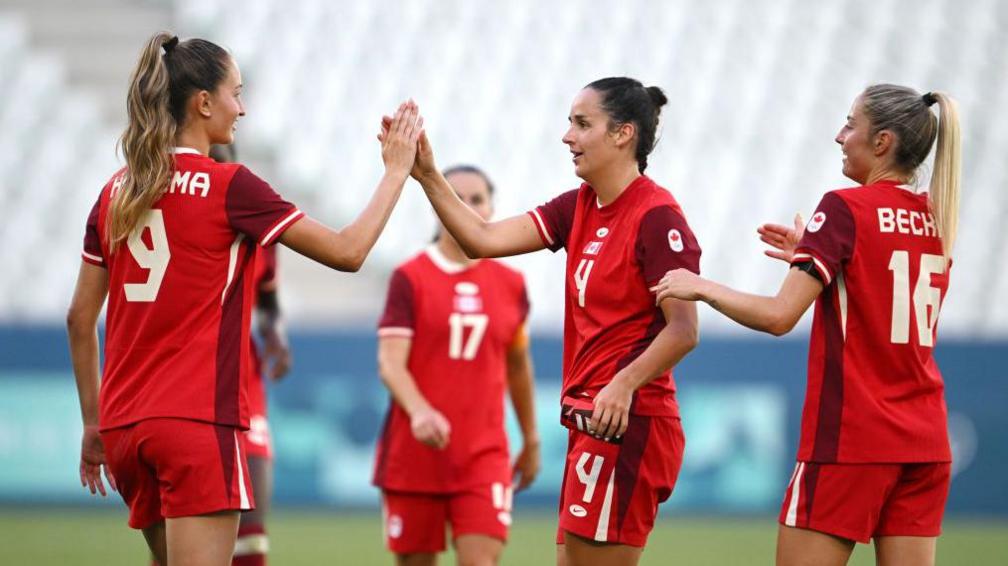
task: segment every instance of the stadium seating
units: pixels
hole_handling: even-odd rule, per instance
[[[1008,47],[1008,4],[992,0],[962,3],[951,0],[847,0],[822,4],[798,0],[705,2],[625,2],[616,11],[608,1],[386,2],[254,0],[237,6],[223,0],[176,0],[173,10],[183,36],[206,36],[232,49],[243,70],[248,115],[238,127],[246,151],[275,165],[272,182],[295,201],[313,203],[312,212],[334,223],[348,220],[364,205],[382,168],[375,135],[379,117],[409,95],[420,103],[441,165],[467,161],[484,167],[498,185],[498,214],[516,215],[578,184],[562,138],[570,101],[581,85],[602,76],[627,74],[664,88],[670,100],[648,172],[679,198],[705,250],[702,267],[708,276],[743,289],[772,293],[784,275],[783,265],[763,257],[754,229],[762,221],[789,223],[796,211],[809,216],[823,191],[851,184],[840,175],[840,153],[833,141],[854,96],[867,84],[885,81],[950,92],[960,100],[965,163],[961,222],[952,289],[943,313],[943,334],[990,336],[1008,333],[1008,305],[995,299],[1008,293],[1008,231],[1003,226],[1008,199],[1005,193],[1008,103],[1000,56]],[[0,278],[0,318],[58,314],[66,304],[84,215],[94,195],[79,187],[95,188],[116,168],[107,125],[61,74],[60,60],[37,51],[15,12],[0,13],[0,204],[9,213],[0,235],[18,244],[0,250],[6,275]],[[411,183],[368,267],[381,275],[428,240],[435,223],[421,191]],[[512,262],[528,271],[536,326],[557,330],[562,311],[563,260],[536,253]],[[307,285],[293,303],[308,317],[313,294],[333,293],[330,285]],[[728,331],[734,328],[702,308],[704,327]],[[339,318],[339,305],[322,315]]]

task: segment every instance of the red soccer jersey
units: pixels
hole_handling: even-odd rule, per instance
[[[812,262],[826,286],[816,302],[809,352],[808,382],[798,457],[800,461],[852,463],[949,462],[950,458],[943,380],[932,355],[940,306],[948,287],[948,272],[938,231],[925,194],[917,194],[891,181],[826,193],[808,224],[792,263]]]
[[[175,158],[176,171],[167,191],[141,220],[131,236],[115,250],[109,250],[105,229],[111,196],[122,185],[123,171],[118,172],[105,186],[88,219],[84,243],[83,260],[109,269],[109,298],[103,375],[100,394],[100,425],[103,430],[128,425],[150,417],[178,417],[244,428],[248,426],[247,377],[250,369],[249,332],[254,278],[250,269],[257,246],[272,243],[303,214],[249,170],[237,164],[220,164],[190,149],[179,149]]]
[[[422,445],[412,435],[409,416],[395,402],[391,404],[377,448],[374,484],[388,490],[447,493],[491,482],[508,481],[511,475],[504,417],[504,406],[508,351],[521,330],[529,309],[523,275],[495,260],[482,260],[466,268],[449,261],[432,245],[427,250],[401,265],[392,275],[385,310],[379,324],[378,336],[404,336],[412,339],[407,367],[427,401],[445,416],[451,425],[450,442],[443,451]]]
[[[667,323],[650,290],[669,269],[684,268],[699,274],[700,248],[678,204],[668,191],[642,175],[632,182],[614,202],[601,207],[594,190],[586,183],[529,212],[544,243],[552,251],[567,250],[563,369],[563,395],[593,397],[622,369],[643,352]],[[635,414],[661,416],[679,416],[671,372],[666,372],[641,388],[634,395],[631,412]]]

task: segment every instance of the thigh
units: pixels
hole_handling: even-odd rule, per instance
[[[563,563],[567,566],[634,566],[639,562],[643,547],[620,544],[600,543],[569,532],[565,534],[565,542],[562,546],[565,555]]]
[[[384,490],[382,494],[382,501],[384,525],[384,536],[388,550],[400,555],[441,552],[446,549],[445,533],[447,517],[448,499],[440,495]]]
[[[812,462],[798,462],[786,492],[779,517],[780,524],[786,527],[811,530],[867,544],[875,531],[884,505],[899,476],[901,466],[897,464],[824,464]]]
[[[817,531],[781,525],[778,532],[776,555],[776,566],[845,566],[854,548],[854,541]]]
[[[225,511],[198,516],[187,516],[167,519],[165,528],[168,566],[223,566],[231,563],[238,528],[239,516],[238,511]]]
[[[875,538],[876,562],[879,566],[934,566],[936,554],[936,537],[900,536],[883,536]]]
[[[163,521],[161,497],[158,480],[155,469],[141,460],[135,425],[103,431],[101,434],[106,453],[106,466],[116,480],[119,493],[129,508],[128,525],[135,529],[148,529]]]
[[[873,535],[877,537],[936,537],[940,534],[942,521],[950,484],[951,472],[951,463],[919,463],[903,465],[898,480],[887,498],[881,513],[878,525]]]
[[[458,564],[465,565],[498,565],[503,549],[504,541],[491,536],[479,534],[467,534],[453,538]]]
[[[452,536],[454,540],[466,535],[483,535],[497,540],[502,543],[506,541],[512,520],[511,512],[513,496],[513,490],[509,483],[501,481],[484,484],[448,496],[448,520],[452,529]]]
[[[684,441],[679,419],[632,415],[621,444],[611,444],[578,432],[571,433],[562,489],[559,529],[592,541],[643,547],[653,527],[659,504],[668,498],[674,486],[682,459]],[[558,533],[558,544],[564,540]]]
[[[236,428],[182,419],[149,419],[136,424],[140,437],[140,454],[142,459],[156,471],[161,497],[161,513],[166,518],[197,516],[220,512],[250,510],[255,505],[245,450],[244,436]]]

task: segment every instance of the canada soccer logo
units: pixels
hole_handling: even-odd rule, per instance
[[[681,234],[677,229],[673,229],[668,232],[668,241],[671,249],[675,252],[680,252],[684,250],[684,246]]]
[[[397,539],[402,535],[403,529],[403,519],[398,515],[391,515],[388,520],[387,529],[388,538]]]
[[[826,216],[824,212],[818,211],[813,215],[806,228],[810,232],[814,233],[820,230],[824,224],[826,220]]]

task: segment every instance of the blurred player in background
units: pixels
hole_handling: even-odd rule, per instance
[[[250,428],[245,433],[249,469],[256,508],[241,514],[232,566],[263,566],[270,547],[266,527],[266,518],[272,498],[273,486],[273,456],[272,439],[267,414],[266,378],[275,381],[284,377],[289,370],[292,360],[281,315],[278,293],[277,248],[273,246],[257,248],[254,266],[255,310],[255,322],[259,343],[253,340],[249,349],[251,356],[248,389]],[[209,156],[220,163],[237,162],[234,145],[212,145]]]
[[[667,270],[682,267],[699,272],[700,249],[673,195],[643,174],[654,145],[661,107],[668,101],[658,87],[645,87],[633,78],[604,78],[587,85],[575,97],[568,117],[570,125],[562,140],[572,152],[575,172],[585,183],[528,213],[492,223],[469,209],[435,167],[431,146],[422,135],[413,176],[419,180],[443,223],[470,257],[500,257],[545,249],[567,251],[563,376],[562,422],[571,429],[559,510],[558,563],[573,565],[636,564],[654,524],[659,504],[670,496],[682,461],[684,442],[670,369],[695,346],[698,339],[696,307],[688,302],[668,301],[657,307],[649,290]]]
[[[67,320],[69,340],[84,426],[80,468],[82,486],[105,495],[101,471],[130,507],[129,526],[141,529],[155,557],[164,565],[225,565],[232,561],[240,511],[254,508],[243,431],[249,427],[247,383],[251,359],[249,333],[253,288],[252,265],[256,247],[279,242],[334,269],[357,271],[384,227],[414,161],[422,121],[413,102],[401,104],[381,149],[386,171],[366,209],[348,226],[336,232],[310,219],[242,165],[217,163],[207,156],[211,144],[231,144],[238,117],[244,116],[241,75],[233,58],[219,46],[199,38],[181,42],[164,31],[149,39],[134,70],[127,98],[128,125],[121,142],[127,165],[105,185],[87,220],[82,263]],[[104,369],[99,371],[98,317],[107,295],[109,299]]]
[[[671,298],[703,301],[744,326],[778,335],[789,332],[814,300],[816,305],[810,342],[808,381],[796,467],[782,505],[777,553],[778,565],[846,564],[856,542],[875,541],[877,561],[881,566],[933,564],[950,482],[950,451],[943,380],[933,357],[939,311],[948,286],[959,208],[960,148],[959,125],[955,102],[943,93],[924,94],[896,85],[873,85],[857,97],[836,140],[843,152],[843,173],[860,186],[828,192],[804,229],[799,216],[794,229],[769,224],[760,229],[763,240],[779,249],[766,252],[792,265],[776,297],[744,294],[679,269],[667,275],[657,287],[659,302]],[[910,184],[938,138],[929,193],[917,193]],[[929,108],[938,103],[940,120]]]
[[[432,245],[394,270],[379,330],[379,372],[393,399],[377,448],[374,483],[382,489],[384,530],[387,547],[396,554],[396,564],[414,566],[435,565],[437,553],[445,550],[445,524],[450,524],[459,564],[489,565],[498,563],[511,524],[512,486],[516,476],[518,491],[530,485],[540,470],[540,442],[535,420],[533,378],[525,324],[529,306],[523,275],[497,261],[469,259],[448,231],[441,229]],[[491,180],[478,168],[458,165],[443,173],[460,199],[484,220],[493,215]],[[510,395],[522,434],[522,447],[512,467],[510,462],[504,415],[505,386]]]

